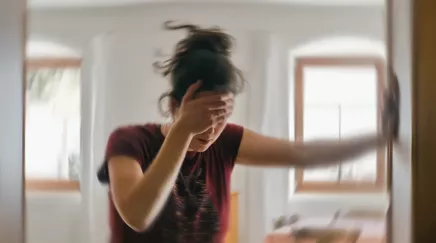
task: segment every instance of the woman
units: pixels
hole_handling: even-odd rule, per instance
[[[122,127],[113,132],[108,142],[105,160],[99,174],[99,181],[110,184],[110,190],[112,243],[183,243],[223,243],[228,227],[230,184],[230,176],[235,163],[253,166],[281,166],[308,167],[332,165],[355,157],[385,145],[387,140],[396,133],[386,125],[382,134],[371,134],[349,139],[300,143],[264,136],[234,124],[228,124],[227,119],[233,111],[233,98],[241,89],[244,82],[242,74],[230,61],[232,38],[218,28],[204,29],[191,25],[174,26],[168,21],[165,26],[169,30],[182,29],[188,30],[188,35],[177,44],[173,57],[160,66],[164,76],[169,76],[171,81],[171,90],[161,98],[169,97],[169,113],[173,119],[172,124],[145,124]],[[394,105],[384,117],[384,124],[396,124],[396,107],[394,103],[388,102]]]

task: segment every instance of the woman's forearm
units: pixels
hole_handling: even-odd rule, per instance
[[[123,202],[124,214],[129,220],[124,219],[131,227],[138,231],[142,231],[149,227],[161,210],[165,203],[172,189],[178,175],[181,166],[192,139],[192,135],[185,131],[176,124],[171,129],[167,135],[163,144],[159,152],[152,163],[146,171],[142,179],[135,187],[129,195]],[[131,221],[130,223],[126,221]]]
[[[353,159],[373,150],[383,146],[386,144],[386,139],[380,135],[374,134],[372,135],[359,136],[338,140],[327,140],[309,141],[299,145],[295,149],[298,153],[300,158],[296,166],[301,167],[315,167],[331,165]]]

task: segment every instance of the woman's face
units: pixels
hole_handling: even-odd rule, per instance
[[[189,147],[189,150],[197,152],[203,152],[207,150],[218,138],[221,134],[227,124],[227,120],[222,123],[220,123],[209,129],[203,133],[202,134],[198,134],[193,138]],[[197,97],[201,97],[206,96],[211,94],[211,92],[202,92],[197,94]],[[176,110],[174,118],[176,118],[178,113]]]
[[[224,123],[217,124],[215,127],[211,128],[205,132],[201,134],[198,134],[193,138],[189,147],[190,150],[197,152],[203,152],[207,150],[218,138],[221,134],[225,127],[227,123],[228,122],[224,122]]]

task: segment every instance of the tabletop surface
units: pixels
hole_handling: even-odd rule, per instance
[[[266,237],[265,242],[268,243],[274,243],[278,242],[289,243],[293,243],[294,241],[292,235],[293,230],[305,228],[349,229],[351,230],[356,229],[361,230],[360,239],[358,242],[372,242],[377,243],[384,242],[385,235],[386,229],[385,225],[385,221],[381,219],[348,219],[342,218],[332,221],[332,218],[323,217],[316,217],[312,218],[302,219],[296,223],[291,226],[285,226],[272,232]]]

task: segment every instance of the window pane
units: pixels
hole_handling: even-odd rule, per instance
[[[377,130],[377,111],[375,105],[353,105],[351,106],[343,106],[341,120],[341,136],[348,136]],[[377,152],[373,152],[362,157],[352,161],[348,161],[342,165],[341,180],[366,181],[375,182],[377,175]]]
[[[377,127],[377,74],[374,67],[370,66],[366,67],[343,67],[338,68],[326,67],[308,67],[304,68],[304,104],[303,108],[304,112],[303,122],[304,130],[304,140],[311,140],[319,138],[339,138],[369,131],[376,131]],[[305,170],[304,175],[304,180],[317,181],[331,181],[344,180],[375,180],[377,167],[376,158],[376,152],[341,166],[341,172],[338,166],[324,169],[313,169]]]
[[[328,167],[325,167],[321,169],[308,169],[304,170],[303,179],[304,181],[319,182],[334,182],[338,181],[339,173],[339,166],[332,166]]]
[[[341,104],[341,132],[342,136],[350,136],[365,133],[373,132],[377,130],[377,108],[376,104],[349,105],[345,104]]]
[[[319,138],[334,138],[339,139],[340,131],[339,120],[340,122],[339,109],[341,107],[334,105],[311,105],[309,104],[304,106],[304,110],[303,125],[304,129],[303,132],[304,140],[311,140]]]
[[[27,179],[78,179],[78,172],[80,148],[80,70],[76,68],[66,69],[58,69],[42,68],[38,69],[28,70],[27,79],[26,113],[25,166]]]
[[[304,129],[303,132],[304,140],[310,140],[322,137],[325,138],[339,138],[340,131],[339,128],[339,118],[338,107],[333,105],[321,105],[319,104],[311,105],[310,104],[304,107],[304,119],[303,117],[304,125],[303,124]],[[338,181],[339,166],[333,166],[329,168],[317,169],[305,170],[303,176],[305,181]]]
[[[377,175],[377,156],[376,152],[374,152],[354,160],[350,163],[346,163],[342,165],[342,169],[341,178],[342,181],[360,181],[375,182]]]
[[[304,79],[304,104],[331,104],[335,105],[344,104],[376,104],[376,100],[377,74],[375,68],[371,66],[365,67],[305,67],[303,71]]]

